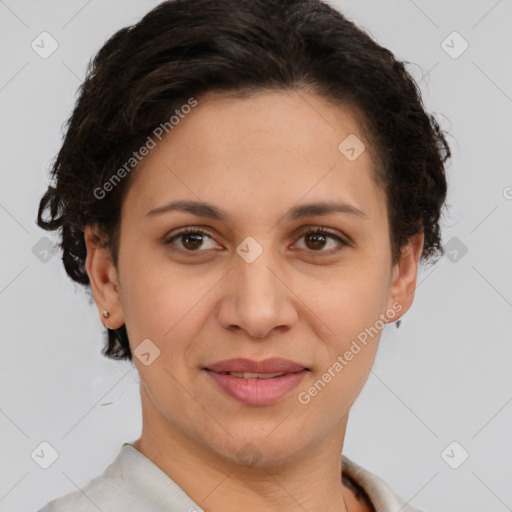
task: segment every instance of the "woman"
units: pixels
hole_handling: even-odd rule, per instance
[[[71,278],[91,289],[102,322],[108,330],[107,357],[132,360],[140,374],[143,427],[140,439],[123,445],[115,462],[83,489],[52,501],[42,511],[136,510],[209,511],[415,511],[382,480],[342,454],[350,409],[368,378],[385,323],[397,322],[413,302],[419,262],[441,253],[439,220],[446,196],[445,163],[451,152],[435,119],[423,110],[419,89],[399,61],[336,10],[319,0],[177,0],[161,3],[136,24],[118,31],[99,51],[88,72],[53,169],[54,182],[41,200],[37,223],[47,230],[61,229],[64,267]]]

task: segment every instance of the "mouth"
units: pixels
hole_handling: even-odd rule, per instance
[[[287,372],[265,373],[261,373],[239,372],[214,372],[223,375],[230,375],[234,377],[246,379],[267,379],[279,377],[293,373],[300,373],[298,372]],[[213,370],[208,370],[211,371]]]
[[[303,380],[310,369],[296,364],[292,367],[287,363],[291,371],[247,371],[223,370],[217,371],[211,368],[203,368],[210,380],[222,394],[250,406],[263,406],[272,404],[277,402],[283,398],[293,390]]]
[[[273,357],[260,361],[243,358],[238,358],[221,361],[210,365],[204,369],[223,374],[230,374],[244,378],[256,378],[262,375],[269,375],[276,376],[284,374],[293,373],[305,370],[310,370],[306,366],[300,363],[286,359],[277,357]],[[248,377],[244,377],[247,373]]]

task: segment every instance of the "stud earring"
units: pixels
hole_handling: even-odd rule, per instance
[[[105,310],[104,309],[103,314],[102,312],[104,318],[108,318],[110,316],[110,312],[109,312]],[[108,329],[107,323],[105,320],[104,327]]]

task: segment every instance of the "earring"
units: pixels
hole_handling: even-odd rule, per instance
[[[110,312],[109,312],[105,310],[104,309],[103,314],[102,312],[104,318],[108,318],[110,316]],[[107,322],[105,322],[104,325],[104,327],[108,329]]]

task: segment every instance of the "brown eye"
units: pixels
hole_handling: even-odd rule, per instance
[[[334,251],[323,250],[328,243],[329,239],[338,242],[338,246],[344,246],[348,245],[341,237],[326,230],[326,228],[315,228],[304,233],[300,238],[304,238],[305,242],[306,249],[315,252],[335,252],[340,249],[336,249],[336,243],[334,247]]]
[[[163,243],[172,245],[176,239],[181,239],[181,246],[177,248],[188,252],[204,252],[200,250],[207,239],[214,241],[212,237],[200,228],[187,228],[178,232],[171,237],[166,239]],[[213,247],[217,246],[213,243]]]
[[[179,250],[190,253],[194,252],[199,253],[217,247],[215,241],[207,232],[200,228],[188,227],[177,232],[164,240],[164,244],[175,246]],[[333,233],[327,228],[315,228],[303,233],[300,238],[304,240],[304,247],[300,247],[310,252],[330,254],[339,251],[341,247],[350,245],[339,236]],[[205,247],[205,243],[209,240],[211,241],[211,247]],[[329,241],[331,241],[331,247],[329,247]],[[181,244],[176,244],[177,240]]]

